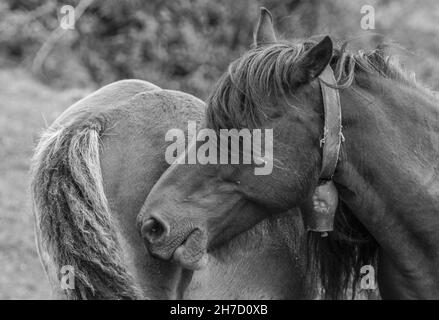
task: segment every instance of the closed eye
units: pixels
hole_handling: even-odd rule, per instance
[[[237,173],[238,173],[238,169],[236,166],[230,165],[220,165],[219,171],[218,173],[218,177],[226,181],[230,181],[235,180],[232,178],[236,177]]]
[[[221,193],[233,193],[238,192],[240,191],[239,187],[239,183],[238,183],[234,181],[225,181],[223,180],[218,187],[218,191]]]

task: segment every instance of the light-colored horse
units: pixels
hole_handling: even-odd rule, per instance
[[[195,272],[186,270],[171,261],[163,261],[150,256],[137,229],[136,218],[151,188],[169,166],[164,157],[166,145],[165,134],[171,128],[186,129],[188,120],[196,120],[199,125],[204,117],[204,103],[193,96],[180,92],[162,89],[148,82],[137,80],[124,80],[106,86],[71,106],[44,132],[34,155],[32,169],[32,195],[34,203],[35,230],[39,255],[52,287],[55,297],[71,299],[155,299],[192,298],[262,299],[313,298],[315,285],[305,271],[303,225],[296,211],[264,221],[253,229],[210,253],[207,267]],[[73,266],[75,280],[74,290],[62,286],[62,266]]]

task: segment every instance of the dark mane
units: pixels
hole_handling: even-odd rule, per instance
[[[258,128],[266,119],[279,116],[282,110],[273,110],[272,106],[266,105],[267,97],[287,100],[293,93],[294,88],[289,77],[295,72],[295,63],[316,43],[312,39],[300,43],[282,42],[253,48],[231,64],[228,70],[220,79],[207,101],[206,123],[207,127],[217,130],[225,128]],[[335,230],[326,238],[321,238],[319,234],[308,234],[309,248],[308,259],[313,271],[314,266],[319,267],[323,293],[326,298],[338,298],[344,296],[350,288],[354,297],[361,276],[360,268],[365,265],[376,266],[378,245],[366,229],[342,202],[338,209],[335,220]],[[335,48],[331,62],[337,82],[336,88],[342,89],[350,87],[358,76],[370,77],[377,76],[394,80],[399,84],[422,90],[434,97],[432,93],[418,84],[415,80],[414,74],[403,70],[395,56],[386,54],[385,45],[372,50],[353,52],[346,50],[347,42],[340,47]]]
[[[239,58],[230,64],[228,70],[219,80],[207,101],[207,126],[212,129],[233,128],[251,128],[259,126],[262,119],[279,114],[279,110],[275,111],[264,105],[268,94],[278,99],[288,99],[288,95],[292,94],[294,87],[290,82],[290,75],[294,74],[295,64],[316,42],[312,40],[307,40],[303,42],[279,42],[274,44],[256,47],[249,50]],[[398,60],[398,56],[386,54],[387,45],[380,45],[376,49],[353,52],[346,49],[348,42],[344,42],[339,48],[335,48],[331,64],[338,83],[337,87],[341,89],[350,87],[358,74],[374,75],[395,80],[399,83],[425,91],[433,96],[437,96],[416,82],[414,73],[403,69]]]
[[[224,128],[253,128],[259,126],[262,119],[271,116],[274,111],[264,105],[267,94],[277,97],[286,98],[291,92],[291,88],[287,85],[289,76],[293,70],[294,62],[300,58],[309,46],[305,44],[294,44],[286,42],[271,45],[253,48],[238,59],[231,63],[228,70],[220,79],[216,85],[215,89],[208,98],[206,114],[207,126],[216,130]]]

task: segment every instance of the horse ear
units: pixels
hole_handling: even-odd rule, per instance
[[[276,42],[276,38],[273,26],[271,13],[264,7],[260,7],[260,15],[257,27],[254,36],[254,45],[257,46],[269,43],[273,43]]]
[[[299,84],[307,83],[318,77],[323,71],[329,63],[332,57],[333,53],[333,45],[332,41],[329,36],[325,36],[325,38],[305,53],[303,57],[297,62],[296,67],[298,71],[294,76],[295,80]]]

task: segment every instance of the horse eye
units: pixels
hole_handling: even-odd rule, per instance
[[[238,169],[230,165],[224,165],[226,166],[222,166],[218,174],[218,175],[222,180],[230,182],[235,182],[234,177],[235,175],[236,177],[237,170]]]

